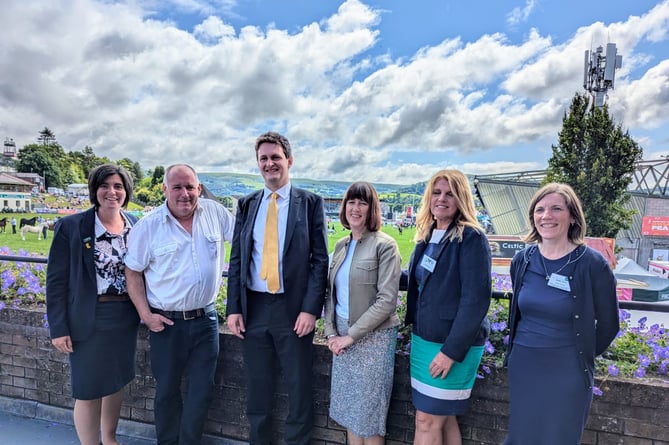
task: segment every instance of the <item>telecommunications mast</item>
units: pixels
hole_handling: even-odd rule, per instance
[[[594,106],[599,107],[603,107],[607,94],[607,90],[614,88],[615,69],[622,67],[622,55],[618,55],[615,43],[608,43],[606,47],[606,54],[603,56],[603,48],[600,46],[594,51],[585,50],[584,79],[583,87],[594,97]]]

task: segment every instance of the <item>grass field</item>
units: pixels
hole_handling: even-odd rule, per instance
[[[0,232],[0,248],[7,247],[15,254],[24,252],[33,253],[43,256],[47,255],[50,247],[53,234],[53,231],[47,231],[47,240],[42,239],[38,241],[38,235],[34,233],[26,233],[26,241],[22,241],[18,222],[23,218],[31,218],[35,216],[41,216],[48,220],[52,220],[59,215],[53,214],[42,214],[38,215],[33,213],[9,213],[11,214],[1,213],[0,219],[7,217],[7,223],[4,232]],[[17,233],[13,234],[10,222],[13,216],[17,221]]]
[[[17,223],[17,234],[12,234],[10,222],[12,217],[16,217],[18,222],[22,218],[31,218],[37,214],[0,214],[0,219],[6,216],[8,217],[8,222],[4,233],[0,232],[0,248],[6,247],[15,254],[23,252],[33,253],[43,256],[47,256],[50,248],[53,235],[53,232],[47,231],[48,239],[37,240],[37,234],[30,233],[26,234],[26,241],[22,240]],[[413,237],[415,232],[415,228],[404,228],[401,236],[396,227],[390,226],[385,226],[381,229],[397,240],[402,259],[402,264],[405,268],[414,246]],[[339,223],[335,223],[335,233],[328,234],[329,252],[333,252],[336,241],[344,236],[348,236],[350,232],[344,229]],[[42,214],[43,218],[53,220],[57,215]],[[229,258],[230,247],[226,248],[226,262]]]

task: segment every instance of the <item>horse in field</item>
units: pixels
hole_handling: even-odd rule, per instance
[[[36,226],[28,225],[23,226],[21,229],[21,238],[25,241],[25,237],[26,233],[37,233],[38,235],[38,240],[42,240],[42,234],[44,229],[48,227],[48,223],[44,222]]]
[[[37,221],[37,216],[36,216],[32,218],[21,218],[20,220],[19,227],[20,229],[27,225],[30,226],[35,226],[35,225]]]
[[[0,232],[2,232],[4,233],[6,228],[7,222],[7,217],[3,217],[5,218],[0,219]]]

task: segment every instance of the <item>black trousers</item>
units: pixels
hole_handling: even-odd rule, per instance
[[[271,441],[271,417],[275,380],[274,366],[277,358],[284,374],[287,387],[289,410],[285,425],[285,440],[288,445],[306,445],[310,443],[313,426],[313,389],[312,385],[313,343],[313,333],[300,338],[293,331],[295,320],[287,315],[285,296],[281,294],[272,294],[249,292],[245,339],[242,343],[248,375],[248,397],[247,414],[250,424],[250,444],[269,445]]]

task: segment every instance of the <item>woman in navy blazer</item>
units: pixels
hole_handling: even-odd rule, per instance
[[[412,400],[416,410],[415,444],[461,444],[461,436],[456,417],[465,413],[483,352],[484,344],[489,332],[489,322],[486,316],[491,300],[491,257],[489,244],[477,220],[473,197],[466,176],[457,170],[441,170],[428,181],[417,217],[416,247],[410,260],[406,324],[413,324],[411,355]]]
[[[118,444],[115,437],[123,395],[123,389],[134,377],[134,357],[139,318],[127,294],[123,260],[125,256],[127,235],[137,218],[122,211],[130,200],[133,185],[131,177],[123,167],[107,163],[90,172],[88,184],[92,208],[84,212],[63,218],[57,222],[48,260],[46,289],[47,313],[52,341],[56,349],[69,354],[72,392],[75,399],[74,421],[81,445]]]

